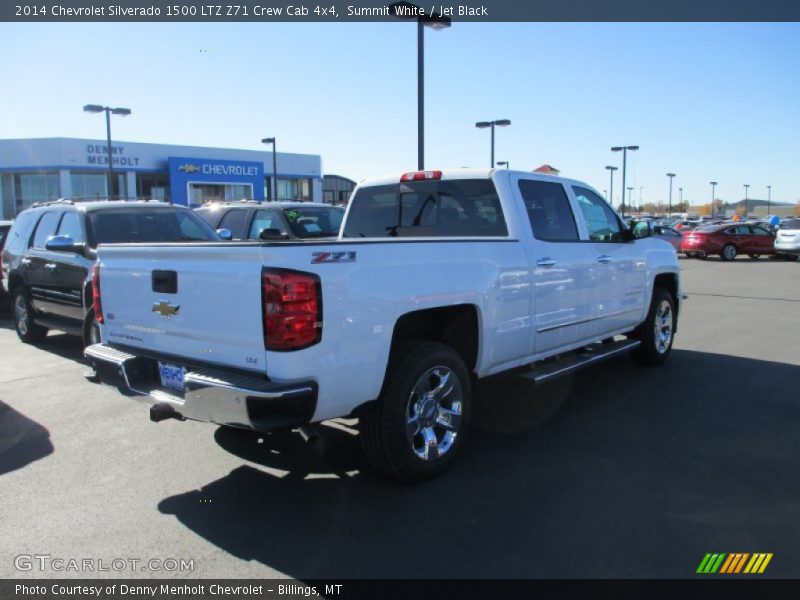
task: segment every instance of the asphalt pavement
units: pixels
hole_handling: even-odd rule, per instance
[[[690,298],[684,303],[672,356],[662,368],[644,368],[624,356],[538,388],[521,377],[501,376],[480,382],[468,442],[453,469],[435,481],[416,486],[401,485],[374,475],[364,466],[352,420],[325,423],[320,440],[309,444],[294,432],[260,436],[193,422],[150,423],[146,404],[121,396],[116,390],[87,382],[78,339],[54,333],[38,346],[20,344],[7,315],[0,322],[0,578],[87,577],[497,578],[692,577],[706,552],[773,552],[765,577],[800,577],[800,263],[762,259],[733,261],[681,259],[684,287]],[[92,563],[94,570],[68,569]]]

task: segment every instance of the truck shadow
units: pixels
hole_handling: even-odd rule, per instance
[[[366,471],[354,431],[339,422],[325,425],[320,440],[310,445],[291,433],[261,436],[221,429],[214,436],[221,447],[248,462],[215,482],[162,500],[157,507],[224,551],[297,578],[689,577],[708,549],[783,553],[786,559],[770,566],[773,576],[788,576],[800,553],[795,536],[786,534],[787,524],[796,523],[796,501],[800,488],[800,408],[795,387],[800,378],[799,366],[677,350],[664,368],[642,370],[623,357],[559,382],[538,387],[516,377],[498,377],[480,383],[469,441],[454,468],[438,480],[416,486],[400,485]]]
[[[54,448],[51,441],[49,432],[45,427],[21,414],[0,400],[0,475],[22,468],[35,461],[45,457],[52,453]]]

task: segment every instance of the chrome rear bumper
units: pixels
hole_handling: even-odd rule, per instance
[[[184,392],[161,387],[158,371],[158,356],[141,356],[103,344],[96,344],[86,348],[84,353],[100,381],[117,387],[124,393],[146,396],[154,403],[150,416],[155,422],[168,418],[188,419],[262,431],[301,426],[310,422],[316,408],[317,384],[313,381],[286,383],[276,383],[252,374],[214,367],[185,366]],[[163,357],[166,362],[181,364],[175,358]]]

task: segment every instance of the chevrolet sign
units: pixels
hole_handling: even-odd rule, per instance
[[[201,171],[199,166],[192,164],[188,163],[182,165],[178,167],[179,170],[184,172],[187,173],[193,173]]]

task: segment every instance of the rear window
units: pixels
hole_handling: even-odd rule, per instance
[[[783,230],[796,230],[800,229],[800,219],[786,219],[788,220],[783,220],[780,224],[779,228]]]
[[[206,222],[189,210],[163,209],[137,210],[123,209],[93,211],[88,213],[88,234],[90,245],[95,246],[105,243],[140,243],[202,241],[219,241],[218,237]]]
[[[341,208],[309,205],[308,206],[294,207],[284,209],[284,214],[294,235],[299,238],[306,238],[338,236],[344,212]]]
[[[343,236],[350,238],[395,237],[504,237],[508,234],[497,193],[493,183],[487,179],[471,180],[427,180],[360,188],[353,197]]]

